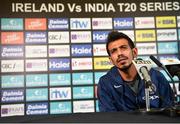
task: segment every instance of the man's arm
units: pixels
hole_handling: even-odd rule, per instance
[[[117,111],[116,107],[114,106],[113,101],[114,101],[111,94],[111,91],[108,90],[108,85],[105,84],[107,83],[103,81],[103,78],[100,78],[98,85],[97,93],[99,102],[99,110],[102,112],[106,112]]]
[[[163,99],[161,107],[164,108],[165,107],[169,107],[173,106],[174,102],[174,94],[172,89],[168,81],[164,76],[163,74],[159,72],[158,77],[158,79],[160,83],[159,82],[160,88],[159,87],[160,92],[159,90],[161,96],[163,96]]]

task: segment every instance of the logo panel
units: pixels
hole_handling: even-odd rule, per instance
[[[49,62],[49,70],[52,71],[57,71],[70,70],[70,59],[69,58],[65,58],[63,59],[50,59]]]
[[[16,116],[23,116],[24,114],[24,104],[10,104],[8,105],[1,105],[1,117]]]
[[[112,29],[112,18],[92,18],[92,28],[95,29]]]
[[[1,18],[1,30],[23,30],[23,19],[19,18]]]
[[[72,106],[71,108],[71,102],[51,102],[50,105],[50,114],[57,114],[68,113],[72,113],[72,108],[71,110]]]
[[[155,43],[137,43],[136,46],[138,49],[139,56],[140,55],[146,55],[153,54],[157,54],[157,50],[156,45]]]
[[[22,75],[5,75],[1,76],[1,87],[4,88],[10,88],[19,87],[23,87],[24,85],[24,76]]]
[[[26,18],[25,21],[25,30],[46,30],[47,29],[46,22],[46,18]]]
[[[108,57],[95,57],[94,60],[94,69],[109,69],[113,66]]]
[[[71,43],[91,43],[91,32],[89,31],[82,31],[84,32],[80,31],[72,31],[71,34]]]
[[[48,100],[48,89],[46,88],[37,88],[35,89],[26,89],[26,101],[39,101]]]
[[[92,49],[91,45],[71,45],[71,50],[72,56],[92,56]]]
[[[24,39],[23,32],[1,32],[1,44],[23,44],[24,43]]]
[[[82,87],[73,87],[73,99],[82,99],[93,98],[94,95],[93,86],[85,87],[86,86]]]
[[[47,71],[47,59],[28,59],[30,60],[26,60],[26,70],[27,72],[31,72],[36,71],[34,72],[41,71]]]
[[[26,54],[26,58],[36,58],[47,57],[47,46],[45,45],[36,45],[38,46],[28,45],[30,46],[25,46]]]
[[[48,42],[51,43],[55,44],[60,43],[69,43],[69,32],[63,31],[65,32],[57,32],[53,31],[55,32],[48,32]]]
[[[4,58],[19,58],[20,56],[20,58],[24,56],[24,47],[22,46],[1,46],[1,57]]]
[[[46,32],[25,32],[25,41],[26,43],[37,44],[45,44],[47,41],[47,36]]]
[[[113,18],[114,25],[114,29],[132,29],[133,27],[133,18]]]
[[[94,109],[95,105],[94,107],[94,101],[92,100],[88,100],[86,101],[74,101],[73,104],[73,112],[76,113],[81,113],[94,112],[95,110]]]
[[[52,18],[48,19],[48,29],[51,30],[65,30],[69,29],[68,19],[66,18]]]
[[[163,17],[160,16],[158,17],[156,17],[156,24],[157,28],[175,28],[176,26],[176,20],[175,16],[161,16]]]
[[[1,90],[1,101],[2,103],[17,102],[22,102],[24,99],[24,90],[22,89],[15,89],[13,90]]]
[[[51,74],[49,75],[50,81],[50,86],[57,86],[66,85],[70,85],[71,83],[71,78],[70,73],[62,73],[64,74],[60,73],[62,74]]]
[[[80,30],[81,29],[82,30],[91,29],[91,23],[90,18],[71,18],[70,21],[70,26],[71,30]]]
[[[91,70],[92,68],[92,58],[72,58],[72,70]]]
[[[24,70],[24,60],[1,60],[1,72],[23,72]]]
[[[59,88],[50,88],[50,100],[67,100],[71,99],[71,88],[69,87],[61,87]]]
[[[29,87],[33,87],[44,86],[48,86],[48,75],[46,74],[29,74],[27,75],[26,76],[26,86]]]
[[[29,115],[41,115],[48,114],[48,103],[44,102],[45,103],[30,103],[26,105],[26,114]]]

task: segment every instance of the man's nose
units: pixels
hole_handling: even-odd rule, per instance
[[[123,53],[123,52],[119,47],[117,50],[118,55],[122,55]]]

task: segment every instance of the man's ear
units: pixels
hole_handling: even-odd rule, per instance
[[[133,52],[132,50],[133,54],[133,58],[137,58],[138,54],[138,49],[137,48],[133,48]]]
[[[113,64],[113,62],[110,56],[109,55],[109,59],[112,64]]]

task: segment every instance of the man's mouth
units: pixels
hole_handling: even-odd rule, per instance
[[[127,57],[125,57],[117,59],[118,64],[119,62],[122,63],[126,61],[127,59]]]

